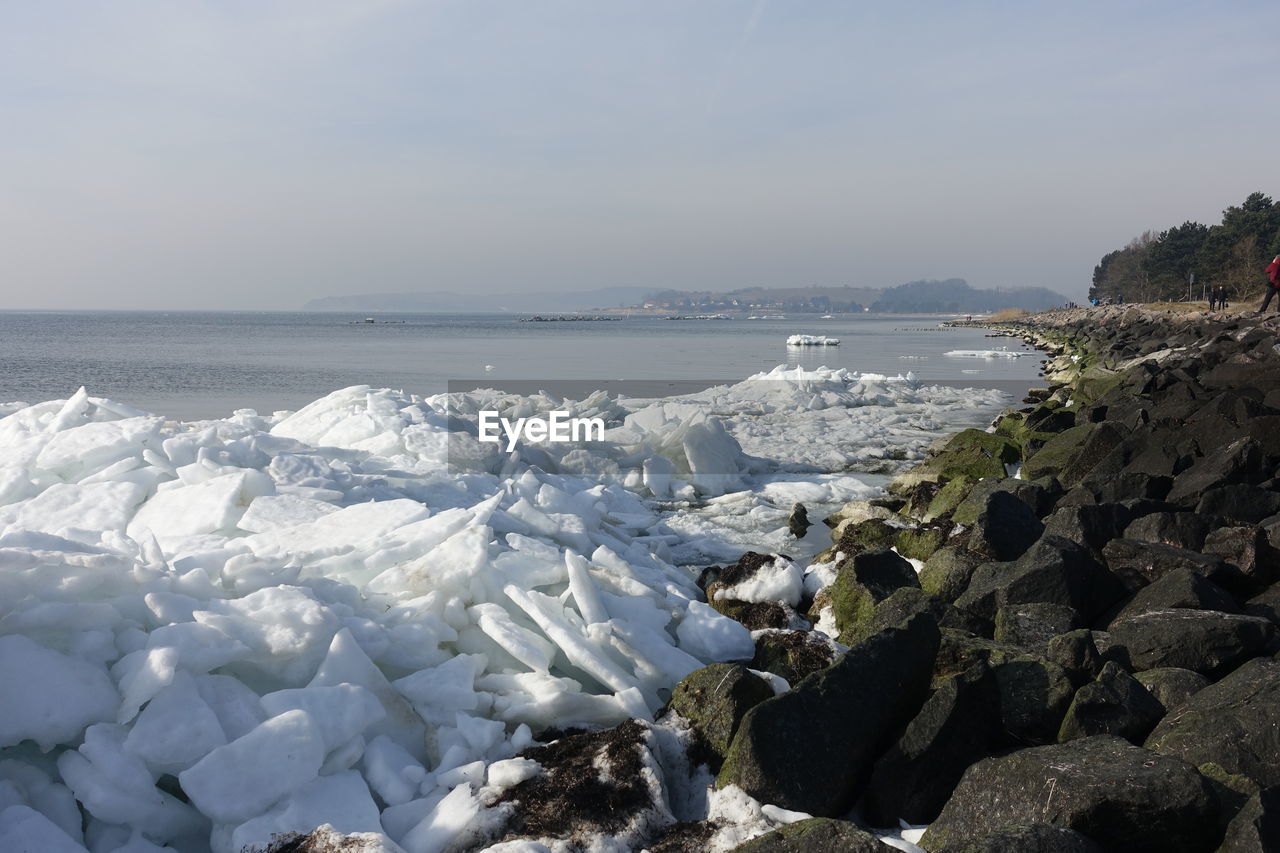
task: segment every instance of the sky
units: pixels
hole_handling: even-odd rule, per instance
[[[516,292],[626,286],[716,290],[756,286],[887,286],[918,279],[961,277],[984,289],[1044,286],[1081,299],[1098,258],[1140,233],[1195,220],[1210,224],[1256,189],[1279,198],[1280,4],[1272,2],[781,2],[777,0],[449,0],[111,0],[0,0],[0,308],[293,309],[314,297],[388,291]]]

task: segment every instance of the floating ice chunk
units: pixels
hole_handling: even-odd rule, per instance
[[[368,689],[352,684],[287,689],[264,695],[261,700],[263,707],[272,718],[291,710],[305,710],[320,730],[327,753],[349,742],[373,723],[382,719],[386,713],[377,698]]]
[[[325,658],[308,687],[313,687],[349,683],[366,688],[379,700],[386,714],[384,718],[367,727],[366,734],[371,737],[383,734],[395,741],[418,760],[425,757],[426,727],[407,700],[401,696],[356,642],[348,629],[344,628],[334,635]]]
[[[744,660],[752,658],[755,652],[755,647],[749,630],[738,622],[722,615],[705,603],[692,601],[677,628],[677,636],[683,649],[706,662]]]
[[[240,529],[253,533],[260,533],[314,522],[339,510],[327,502],[287,495],[266,495],[255,498],[237,524]]]
[[[224,474],[194,485],[186,485],[159,491],[140,508],[127,528],[131,537],[149,528],[164,543],[180,537],[232,530],[254,498],[272,493],[275,487],[267,476],[257,471],[248,470],[238,473]]]
[[[440,853],[450,846],[455,839],[464,832],[481,811],[481,804],[469,785],[463,784],[455,788],[400,840],[401,846],[409,853]]]
[[[379,735],[367,744],[362,760],[366,780],[382,801],[389,805],[397,805],[409,802],[417,796],[427,775],[426,768],[398,744],[385,736]]]
[[[946,352],[945,356],[956,357],[983,358],[1017,358],[1025,356],[1037,355],[1032,351],[1018,351],[1005,348],[984,350],[954,350]]]
[[[514,658],[535,671],[548,671],[556,650],[555,645],[539,634],[515,623],[506,609],[495,603],[480,603],[468,609],[468,613],[482,631]]]
[[[86,848],[71,839],[64,831],[42,814],[24,805],[13,805],[0,812],[0,849],[8,853],[87,853]]]
[[[269,845],[275,835],[307,834],[323,823],[334,831],[344,833],[382,833],[378,809],[365,782],[357,771],[347,771],[336,775],[319,777],[304,785],[277,805],[260,816],[240,825],[232,834],[232,851],[241,851],[249,848]]]
[[[137,718],[124,743],[124,749],[144,760],[154,772],[175,774],[189,767],[209,752],[225,744],[227,739],[215,713],[200,695],[193,677],[185,671],[175,673],[173,683],[159,692]]]
[[[569,661],[597,680],[601,684],[617,692],[635,686],[634,680],[609,658],[597,651],[597,645],[585,637],[565,618],[563,609],[556,600],[537,592],[521,590],[513,585],[509,585],[503,589],[507,596],[528,615],[559,649]]]
[[[477,674],[484,671],[487,661],[484,655],[459,654],[439,666],[421,670],[394,682],[393,686],[418,709],[420,715],[429,720],[453,720],[455,711],[471,711],[477,709],[479,698],[474,686]]]
[[[487,769],[487,782],[489,786],[501,789],[512,787],[522,782],[542,774],[542,767],[538,762],[521,756],[491,763]]]
[[[58,756],[57,767],[62,777],[77,799],[91,815],[105,822],[143,829],[155,840],[168,840],[200,831],[204,823],[194,809],[155,787],[153,776],[140,759],[124,751],[125,729],[113,724],[97,724],[86,730],[85,739],[77,751],[67,751]]]
[[[749,577],[731,586],[716,590],[716,598],[736,600],[755,603],[770,602],[783,602],[794,607],[801,601],[804,590],[804,574],[796,564],[782,556],[778,556],[770,563],[762,565]]]
[[[21,635],[0,636],[0,685],[6,685],[0,692],[0,749],[30,739],[46,752],[58,744],[75,742],[88,724],[114,719],[120,698],[105,668],[55,652]]]
[[[73,539],[81,539],[85,531],[122,531],[143,496],[143,489],[132,483],[113,482],[84,485],[68,484],[54,484],[30,500],[0,508],[0,528],[6,528],[10,531],[21,529],[67,536]],[[95,542],[101,538],[99,534],[84,541]]]
[[[211,752],[193,766],[178,775],[182,788],[201,812],[219,823],[238,823],[262,813],[283,797],[316,778],[323,763],[325,752],[322,731],[305,711],[293,710],[267,720],[246,735]]]
[[[798,334],[788,337],[786,344],[790,347],[813,346],[838,346],[840,343],[839,339],[823,336],[817,336]]]

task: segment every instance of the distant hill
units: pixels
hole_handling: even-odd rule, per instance
[[[307,311],[400,312],[407,313],[460,313],[504,311],[521,313],[532,312],[568,312],[621,307],[638,303],[655,288],[629,287],[612,287],[581,291],[475,294],[462,294],[446,291],[394,293],[370,293],[318,298],[308,301],[302,308]]]
[[[943,281],[932,280],[911,282],[887,289],[871,306],[871,311],[883,313],[912,313],[931,314],[954,313],[985,313],[1008,308],[1022,308],[1033,312],[1063,305],[1069,300],[1063,295],[1045,288],[1030,288],[1010,290],[984,290],[972,288],[964,279],[954,278]]]

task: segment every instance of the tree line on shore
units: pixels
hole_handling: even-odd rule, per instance
[[[1132,302],[1173,301],[1201,298],[1206,289],[1225,287],[1229,298],[1246,297],[1265,283],[1264,267],[1280,250],[1280,205],[1261,192],[1253,192],[1241,204],[1225,208],[1221,223],[1210,225],[1189,221],[1161,232],[1147,231],[1132,240],[1124,247],[1107,253],[1094,269],[1090,299],[1119,298]]]

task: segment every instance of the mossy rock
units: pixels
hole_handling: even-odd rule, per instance
[[[955,548],[944,547],[937,550],[927,559],[919,574],[920,585],[925,591],[947,602],[954,602],[967,588],[973,573],[980,561],[977,556]]]
[[[874,632],[876,599],[869,589],[857,581],[851,570],[843,569],[838,572],[836,579],[824,592],[831,606],[838,633],[838,641],[848,646],[853,646]],[[815,597],[815,607],[819,606],[819,600]]]
[[[734,848],[732,853],[878,853],[883,850],[891,849],[874,836],[850,822],[827,818],[810,818],[785,825]]]
[[[716,663],[691,672],[673,690],[669,707],[689,722],[704,749],[711,754],[703,756],[716,767],[721,762],[744,715],[750,708],[774,695],[771,685],[739,664]]]
[[[977,445],[954,451],[946,451],[930,458],[904,473],[888,485],[889,492],[901,495],[923,482],[931,481],[943,484],[957,478],[966,477],[976,480],[988,477],[1006,477],[1005,463],[1001,459],[1009,453],[1001,451],[995,454]],[[1006,439],[998,437],[1003,446],[1009,448],[1016,454],[1018,449]]]
[[[1024,463],[1021,475],[1023,479],[1035,479],[1043,476],[1056,475],[1069,465],[1096,426],[1095,424],[1082,424],[1055,435],[1050,439]]]
[[[926,560],[946,542],[948,531],[936,526],[919,526],[898,531],[895,541],[895,546],[899,554],[904,557],[921,561]]]
[[[1006,437],[997,433],[992,433],[974,428],[969,428],[956,433],[945,445],[941,455],[959,453],[974,449],[985,451],[987,455],[1006,463],[1016,463],[1020,457],[1017,445]]]
[[[983,662],[993,667],[1024,657],[1028,653],[1023,648],[980,637],[959,629],[943,628],[940,648],[935,662],[934,681],[935,685],[946,679],[961,674],[979,662]]]
[[[920,515],[922,521],[929,522],[952,513],[971,492],[978,480],[967,476],[953,479],[944,485]]]
[[[849,557],[864,550],[871,549],[888,548],[896,544],[896,538],[900,528],[890,524],[882,519],[868,519],[863,521],[852,523],[843,528],[839,537],[836,541],[836,547]]]
[[[1086,365],[1074,383],[1074,397],[1078,400],[1091,403],[1099,400],[1120,386],[1126,380],[1126,374],[1095,365]]]

